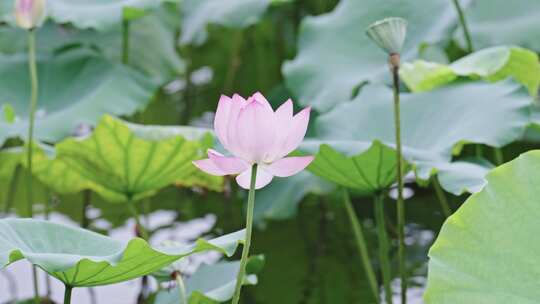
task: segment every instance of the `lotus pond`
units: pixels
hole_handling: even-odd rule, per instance
[[[535,233],[540,229],[540,99],[540,4],[535,0],[113,0],[0,0],[0,303],[155,304],[273,303],[524,304],[540,303],[540,243]]]

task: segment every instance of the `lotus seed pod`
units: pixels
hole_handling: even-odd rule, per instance
[[[367,29],[366,33],[375,43],[389,54],[399,54],[401,50],[406,37],[407,26],[407,22],[405,19],[397,17],[390,17],[378,21],[370,25]]]
[[[18,26],[24,29],[30,30],[40,26],[43,22],[45,18],[46,12],[46,0],[15,0],[15,16],[16,22]]]

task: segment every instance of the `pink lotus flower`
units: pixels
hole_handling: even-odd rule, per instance
[[[41,25],[45,19],[46,11],[46,0],[15,0],[15,16],[16,22],[18,26],[24,29],[32,29]]]
[[[295,157],[285,157],[300,145],[306,133],[310,114],[310,108],[305,108],[293,117],[293,102],[289,99],[274,112],[271,106],[261,93],[257,93],[247,99],[247,100],[236,94],[231,98],[224,96],[220,98],[214,121],[215,132],[220,142],[233,156],[227,157],[214,150],[208,150],[208,159],[194,161],[195,166],[210,174],[219,176],[239,174],[236,178],[239,185],[246,190],[250,187],[251,170],[254,164],[258,165],[255,188],[259,189],[269,184],[274,176],[283,177],[291,176],[305,169],[313,160],[313,156]]]

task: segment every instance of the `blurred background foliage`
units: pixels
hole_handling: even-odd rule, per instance
[[[167,126],[186,125],[207,130],[212,128],[213,114],[220,95],[264,93],[275,106],[291,96],[297,108],[311,105],[315,110],[303,153],[341,155],[342,167],[351,158],[364,162],[366,168],[378,161],[368,154],[373,146],[392,151],[391,114],[386,58],[364,35],[365,26],[385,16],[400,16],[409,20],[410,28],[403,57],[404,131],[405,156],[412,170],[407,179],[407,241],[412,303],[419,303],[427,275],[427,252],[447,215],[483,186],[483,177],[490,168],[539,145],[537,100],[540,72],[537,54],[540,50],[540,21],[537,0],[462,0],[475,51],[496,46],[502,50],[470,55],[452,0],[250,0],[116,1],[94,7],[93,1],[49,0],[49,20],[37,32],[40,90],[36,135],[44,163],[66,147],[70,136],[88,136],[105,114],[117,116],[130,123]],[[365,185],[340,185],[339,179],[324,180],[316,175],[332,174],[319,157],[310,171],[274,183],[257,194],[254,254],[265,254],[266,264],[256,287],[245,287],[244,303],[370,303],[372,299],[337,187],[346,186],[351,189],[354,207],[365,228],[373,258],[377,249],[372,200],[373,193],[383,191],[387,199],[387,221],[392,244],[392,274],[397,277],[395,213],[391,182],[366,189]],[[11,1],[3,0],[0,6],[0,96],[5,118],[0,120],[0,205],[4,212],[27,216],[25,181],[28,174],[20,153],[27,126],[28,80],[25,32],[12,26]],[[230,178],[210,181],[206,175],[188,183],[178,176],[135,203],[146,214],[161,210],[176,211],[176,223],[214,214],[218,219],[211,233],[220,234],[242,228],[244,194]],[[48,181],[70,173],[51,171],[33,177],[37,213],[59,212],[95,231],[106,233],[112,228],[124,226],[131,215],[127,208],[121,208],[96,185],[81,185],[77,191],[62,193]],[[199,142],[201,151],[212,144],[208,140]],[[96,216],[83,217],[89,207]],[[158,132],[186,132],[166,128]]]

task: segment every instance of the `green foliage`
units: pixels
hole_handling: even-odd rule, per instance
[[[15,169],[21,162],[23,158],[22,150],[17,148],[12,148],[8,149],[4,149],[0,151],[0,180],[5,181],[9,181],[14,173]]]
[[[326,112],[335,106],[340,102],[350,100],[354,90],[364,82],[380,82],[388,73],[386,54],[371,41],[364,32],[368,25],[390,15],[410,20],[403,55],[404,59],[413,58],[417,55],[417,46],[423,42],[433,43],[444,39],[445,34],[456,25],[457,17],[450,13],[453,9],[451,1],[441,0],[420,0],[414,1],[392,0],[388,1],[368,0],[342,0],[331,14],[315,17],[307,17],[302,22],[298,48],[299,52],[295,59],[285,64],[283,68],[287,84],[303,105],[311,105],[319,111]]]
[[[160,84],[182,75],[184,71],[184,62],[176,51],[175,33],[178,22],[173,19],[177,17],[172,11],[162,8],[151,14],[146,15],[130,23],[130,42],[128,47],[131,67],[140,71]],[[113,62],[121,62],[122,35],[120,27],[114,27],[105,31],[100,31],[89,29],[81,30],[48,22],[36,32],[38,51],[42,56],[61,53],[74,48],[86,48],[94,50],[100,55]],[[14,28],[0,28],[0,49],[3,53],[11,54],[26,53],[26,40],[21,40],[22,31]],[[140,45],[152,45],[152,48],[144,48]]]
[[[388,189],[396,180],[396,172],[395,167],[397,163],[396,154],[395,150],[384,145],[378,141],[374,141],[368,149],[350,157],[337,151],[330,146],[325,144],[321,145],[314,161],[309,167],[310,171],[339,185],[354,189],[363,194],[370,194]]]
[[[254,211],[254,221],[262,225],[263,221],[274,220],[280,220],[290,218],[297,214],[298,206],[307,194],[322,195],[326,195],[334,190],[335,186],[308,172],[302,172],[294,176],[284,179],[277,178],[268,186],[257,192],[256,199],[256,203]]]
[[[192,44],[199,45],[205,42],[207,38],[206,28],[208,24],[216,24],[228,27],[239,28],[245,28],[258,22],[260,18],[272,1],[270,0],[242,0],[224,1],[202,0],[183,0],[182,5],[183,16],[182,25],[182,35],[180,39],[180,44]]]
[[[140,11],[144,11],[157,8],[164,2],[176,2],[176,0],[82,0],[78,1],[64,0],[47,0],[47,11],[48,17],[59,23],[68,23],[73,25],[78,28],[85,29],[90,28],[100,30],[105,30],[114,26],[118,26],[125,17],[131,17],[125,15],[125,9],[133,13],[134,10]],[[0,8],[0,20],[6,20],[11,21],[14,19],[11,15],[13,11],[13,5],[14,1],[3,1],[4,3]]]
[[[422,60],[404,64],[400,72],[402,79],[413,92],[429,91],[439,86],[444,85],[454,80],[459,76],[478,77],[494,82],[510,77],[527,87],[531,95],[536,96],[540,85],[540,64],[538,55],[534,52],[529,50],[517,47],[509,47],[501,46],[486,49],[479,51],[458,60],[449,65],[445,65],[431,62],[422,61]]]
[[[481,143],[497,147],[505,145],[520,138],[529,122],[529,109],[531,98],[519,91],[519,86],[507,81],[494,84],[480,84],[474,83],[458,84],[419,94],[402,94],[401,119],[404,157],[415,169],[419,179],[427,179],[434,169],[450,162],[452,155],[458,153],[464,143]],[[317,140],[348,156],[353,156],[366,150],[374,140],[378,140],[391,148],[394,144],[393,117],[391,90],[381,86],[365,86],[355,100],[340,105],[333,110],[318,117],[315,125]],[[306,151],[314,151],[307,141],[301,148]]]
[[[36,121],[35,139],[54,142],[62,139],[74,133],[76,128],[84,124],[94,124],[105,112],[117,115],[130,114],[144,107],[149,101],[156,88],[154,84],[135,71],[127,67],[115,64],[89,51],[78,50],[57,56],[52,55],[43,57],[38,60],[39,80],[40,91]],[[0,143],[11,137],[26,137],[28,124],[28,106],[30,94],[30,87],[26,55],[0,55],[0,100],[9,100],[20,119],[12,124],[8,124],[0,121]]]
[[[517,45],[535,50],[540,52],[540,34],[537,30],[540,25],[540,18],[538,18],[538,12],[534,9],[538,3],[536,0],[516,0],[512,1],[500,0],[482,0],[478,1],[460,1],[464,3],[469,3],[465,13],[470,30],[474,46],[479,49],[496,45]],[[455,35],[463,46],[464,42],[461,27],[455,30]],[[504,24],[500,23],[504,20]]]
[[[402,56],[402,97],[402,127],[405,158],[421,187],[435,174],[453,210],[468,193],[477,193],[448,222],[433,249],[427,303],[512,303],[540,297],[527,289],[536,273],[524,248],[535,249],[522,235],[532,235],[534,186],[537,152],[495,170],[487,187],[485,176],[494,166],[491,147],[504,147],[506,160],[537,146],[540,115],[538,104],[534,103],[540,82],[537,0],[460,0],[476,51],[466,54],[462,28],[451,0],[328,0],[306,1],[274,0],[79,0],[49,0],[49,20],[36,31],[40,85],[32,177],[29,173],[22,141],[27,134],[29,91],[26,32],[12,27],[12,0],[0,1],[0,103],[3,113],[0,124],[0,206],[11,215],[27,216],[27,181],[31,180],[36,213],[60,213],[82,223],[83,210],[88,210],[87,227],[102,232],[123,226],[131,213],[118,203],[133,199],[144,215],[166,210],[176,219],[161,226],[148,225],[153,234],[168,230],[170,225],[211,214],[218,216],[213,232],[232,231],[243,225],[244,192],[231,185],[234,181],[205,175],[191,166],[191,160],[205,157],[205,150],[214,144],[209,131],[219,94],[264,92],[274,107],[290,97],[298,104],[314,106],[309,136],[299,152],[317,156],[308,170],[290,178],[277,178],[257,195],[255,218],[267,230],[255,231],[254,252],[267,254],[268,260],[257,287],[244,289],[244,301],[259,303],[372,303],[363,269],[351,242],[350,228],[334,190],[336,186],[349,187],[371,251],[375,250],[371,201],[361,197],[392,187],[395,161],[392,96],[386,54],[365,36],[366,25],[386,17],[404,17],[410,25]],[[98,264],[117,270],[122,281],[164,266],[183,248],[153,247],[138,239],[126,244],[73,228],[42,228],[53,223],[31,222],[32,228],[14,228],[0,221],[0,261],[23,257],[43,265],[72,267],[52,275],[86,286],[72,268],[79,264],[90,274]],[[407,200],[407,265],[413,281],[425,273],[426,249],[444,220],[431,189],[421,189],[406,180],[414,195]],[[238,263],[222,262],[204,267],[185,280],[191,293],[190,304],[227,301]],[[388,204],[387,212],[389,237],[394,238],[395,204]],[[177,290],[159,292],[159,300],[179,302]],[[128,254],[136,259],[152,259],[138,266],[121,259]],[[123,43],[127,41],[129,61],[122,65]],[[97,128],[85,138],[67,138],[90,131]],[[205,127],[168,127],[179,123]],[[117,280],[99,277],[98,285]]]
[[[84,287],[104,285],[130,280],[153,272],[179,259],[198,252],[214,250],[230,256],[236,249],[237,245],[243,241],[244,231],[237,232],[208,241],[200,239],[194,244],[187,246],[160,248],[152,248],[143,239],[133,239],[128,244],[83,229],[70,227],[45,221],[26,219],[2,219],[0,223],[0,267],[3,268],[17,260],[26,259],[31,263],[38,266],[65,284],[74,287]]]
[[[430,251],[428,283],[425,299],[426,303],[535,303],[540,296],[540,291],[532,287],[538,275],[536,264],[539,243],[534,241],[538,225],[538,217],[540,210],[538,202],[540,178],[538,174],[540,167],[540,151],[532,151],[524,154],[516,159],[493,170],[487,176],[487,184],[482,191],[471,196],[458,211],[445,222],[437,239]]]
[[[236,277],[240,266],[240,261],[232,262],[219,262],[213,265],[209,265],[203,264],[195,273],[185,280],[186,292],[189,304],[213,304],[225,302],[232,298],[236,281]],[[178,304],[176,303],[187,304],[180,299],[178,287],[172,289],[159,291],[153,304]],[[257,284],[257,276],[252,272],[245,277],[244,282],[245,285],[253,285]],[[264,259],[258,255],[250,258],[247,267],[253,267],[253,265],[264,263]]]
[[[153,195],[159,190],[170,184],[186,186],[202,186],[219,191],[222,186],[222,178],[207,175],[199,171],[193,166],[192,161],[203,157],[206,150],[213,142],[211,135],[192,128],[172,127],[146,127],[129,124],[105,115],[90,137],[83,139],[67,139],[57,144],[55,159],[50,161],[42,158],[36,162],[36,175],[45,183],[49,185],[58,193],[72,193],[87,189],[91,189],[110,202],[120,202],[135,201]]]
[[[474,193],[480,191],[485,184],[485,176],[494,166],[488,161],[481,159],[463,160],[441,165],[437,168],[437,176],[441,185],[446,191],[456,195],[460,195],[466,193]]]

